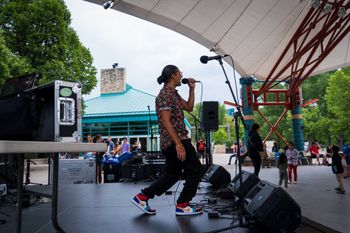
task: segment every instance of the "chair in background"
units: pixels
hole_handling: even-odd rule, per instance
[[[305,157],[303,151],[299,151],[299,156],[300,154],[298,161],[300,165],[309,165],[309,161],[307,157]]]

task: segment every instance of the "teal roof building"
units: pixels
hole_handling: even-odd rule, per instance
[[[141,145],[141,151],[152,151],[159,150],[159,132],[155,107],[155,96],[134,88],[125,82],[125,68],[114,68],[112,69],[105,69],[101,70],[101,95],[85,101],[85,107],[82,121],[83,139],[86,139],[88,134],[95,135],[100,135],[104,138],[110,136],[115,140],[121,140],[121,138],[126,137],[131,145],[137,140]]]
[[[86,107],[83,120],[84,123],[110,122],[139,121],[149,121],[151,116],[151,120],[157,120],[155,110],[155,96],[133,88],[131,85],[126,84],[126,90],[121,93],[100,94],[101,96],[85,101]]]
[[[112,69],[105,69],[101,70],[101,95],[85,101],[85,105],[84,114],[82,120],[83,139],[86,139],[88,134],[93,135],[100,135],[104,138],[111,136],[114,140],[126,137],[131,145],[136,141],[140,143],[142,152],[149,151],[156,151],[160,150],[159,141],[159,130],[155,106],[155,96],[134,88],[125,82],[125,68],[114,68]],[[190,133],[191,126],[186,119],[185,123]]]

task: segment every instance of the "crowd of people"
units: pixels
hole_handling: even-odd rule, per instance
[[[316,161],[319,165],[330,165],[334,174],[335,174],[338,185],[335,189],[338,194],[345,194],[344,182],[343,180],[348,177],[347,170],[347,165],[350,159],[350,146],[344,145],[342,152],[337,145],[328,145],[325,155],[321,153],[321,148],[320,144],[316,142],[312,142],[309,151],[311,159]],[[298,170],[299,160],[302,155],[295,147],[294,143],[290,142],[287,146],[281,149],[277,142],[274,142],[271,151],[276,161],[276,166],[279,170],[279,185],[283,184],[286,189],[289,183],[298,184]],[[87,135],[87,143],[106,143],[106,152],[89,152],[85,154],[85,158],[96,158],[96,182],[101,184],[102,178],[102,164],[103,156],[118,157],[124,153],[139,152],[141,147],[140,142],[136,140],[130,145],[126,137],[123,138],[119,141],[118,139],[114,140],[110,137],[104,139],[99,135],[92,137],[92,135]],[[239,145],[241,164],[247,155],[252,161],[254,168],[254,174],[259,176],[260,168],[271,167],[268,161],[272,161],[267,152],[266,145],[262,140],[258,132],[259,128],[259,124],[253,124],[249,133],[249,137],[247,146],[241,141]],[[196,151],[199,161],[201,160],[202,164],[206,164],[206,143],[202,137],[196,144]],[[237,155],[237,144],[233,144],[233,154],[230,155],[228,165],[231,165],[231,161],[235,158],[235,164],[238,160]],[[332,158],[330,164],[328,158]]]
[[[84,154],[84,159],[89,159],[94,158],[96,162],[96,183],[102,183],[102,166],[103,160],[110,158],[117,158],[123,155],[128,154],[137,153],[140,151],[141,145],[139,141],[135,140],[132,145],[130,145],[127,138],[123,137],[120,141],[117,139],[113,140],[110,136],[107,138],[103,139],[101,135],[97,135],[93,136],[89,134],[87,137],[87,143],[106,143],[106,152],[88,152]]]
[[[326,150],[326,154],[321,154],[321,145],[317,142],[312,142],[311,145],[305,153],[310,152],[311,161],[315,160],[320,165],[331,166],[333,173],[335,174],[338,185],[335,189],[338,194],[345,194],[344,181],[342,181],[350,175],[347,172],[347,167],[350,162],[350,146],[346,145],[343,147],[343,151],[340,151],[339,147],[335,145],[329,145]],[[298,182],[298,166],[300,162],[300,158],[304,156],[304,152],[299,152],[295,147],[294,142],[289,142],[288,145],[282,148],[274,141],[271,151],[276,162],[276,166],[279,170],[279,186],[283,184],[286,189],[290,183],[297,184]],[[268,161],[272,160],[269,156],[266,148],[266,144],[262,141],[258,131],[260,127],[258,124],[253,124],[248,134],[248,146],[246,147],[244,143],[240,143],[240,153],[243,160],[247,155],[251,160],[254,167],[254,174],[259,176],[260,168],[269,167]],[[233,144],[233,154],[230,155],[228,165],[231,165],[232,158],[236,158],[235,164],[237,161],[237,144]],[[329,162],[329,158],[331,158],[331,163]]]

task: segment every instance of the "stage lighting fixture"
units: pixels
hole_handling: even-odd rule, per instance
[[[105,10],[106,8],[106,10],[113,7],[114,3],[114,0],[110,0],[110,1],[104,3],[103,6]]]
[[[320,5],[320,0],[311,0],[311,6],[315,9],[319,7]]]
[[[323,13],[326,14],[330,13],[332,11],[333,7],[331,4],[327,3],[324,5]]]
[[[346,11],[345,7],[340,7],[338,11],[338,16],[341,18],[345,16],[346,15]]]

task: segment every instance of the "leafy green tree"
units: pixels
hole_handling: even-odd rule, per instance
[[[83,94],[88,94],[95,86],[97,82],[96,77],[96,70],[92,63],[92,57],[88,49],[82,45],[75,31],[70,27],[71,17],[69,12],[63,0],[0,0],[0,28],[3,32],[5,43],[11,52],[27,62],[30,66],[30,71],[39,73],[42,83],[54,80],[78,81],[83,84]]]
[[[0,33],[0,82],[0,86],[2,86],[6,78],[13,76],[17,76],[26,72],[29,72],[29,66],[24,59],[16,55],[9,50],[5,44],[5,42],[1,32]]]
[[[227,133],[224,128],[219,128],[218,131],[217,131],[212,134],[212,140],[213,140],[215,144],[225,144],[228,139],[227,138]]]
[[[329,143],[329,139],[328,136],[330,132],[328,127],[324,127],[329,125],[330,123],[328,118],[324,116],[322,116],[322,114],[318,106],[311,106],[303,109],[304,131],[304,136],[305,140],[309,141],[309,143],[313,141],[316,141],[324,143]]]
[[[350,75],[349,68],[345,68],[344,70],[338,70],[330,77],[329,81],[329,85],[326,90],[326,95],[325,97],[327,102],[327,106],[330,112],[335,115],[336,119],[333,119],[332,130],[338,133],[338,140],[341,145],[345,139],[345,138],[349,138],[350,133],[349,128],[350,130],[350,123],[349,118],[350,110],[349,106],[350,100],[349,89],[350,91]]]
[[[326,89],[327,88],[329,79],[332,74],[334,74],[334,71],[330,72],[329,72],[317,75],[310,77],[303,83],[302,88],[302,93],[304,102],[306,102],[312,99],[317,98],[318,98],[317,105],[319,108],[320,112],[323,116],[327,116],[328,114],[327,104],[325,99]]]

